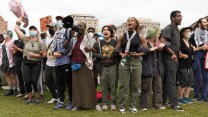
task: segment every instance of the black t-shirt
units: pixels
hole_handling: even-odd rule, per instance
[[[24,47],[24,43],[19,39],[17,40],[15,40],[14,43],[17,47],[23,49]],[[23,53],[19,51],[17,51],[14,55],[14,57],[23,57]]]
[[[106,42],[105,40],[101,40],[100,43],[101,48],[102,50],[102,54],[106,54],[106,58],[102,59],[101,62],[102,62],[104,67],[111,66],[115,64],[116,64],[116,59],[115,55],[116,57],[115,49],[117,42],[117,41],[113,39],[112,38],[110,42]]]
[[[132,39],[130,43],[129,52],[138,52],[138,48],[142,46],[141,45],[139,39],[140,41],[139,33],[136,33],[136,34],[133,39]],[[126,33],[124,33],[123,38],[121,44],[122,53],[124,53],[126,48],[127,42],[127,38]],[[129,37],[132,37],[130,36],[134,33],[133,32],[129,32]]]
[[[193,50],[191,46],[191,44],[189,44],[189,47],[186,45],[183,39],[181,39],[180,42],[181,45],[180,48],[181,53],[188,55],[188,58],[187,59],[179,58],[179,69],[188,69],[192,67],[191,65],[192,63],[192,56]]]

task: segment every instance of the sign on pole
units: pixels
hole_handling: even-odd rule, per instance
[[[51,23],[52,23],[52,17],[51,16],[47,16],[40,19],[40,28],[41,32],[45,32],[49,29],[45,26],[47,25]]]
[[[0,16],[0,34],[1,34],[7,29],[7,25],[3,18]]]

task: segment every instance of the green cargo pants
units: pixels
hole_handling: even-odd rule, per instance
[[[129,107],[136,107],[136,100],[138,96],[138,80],[141,79],[142,66],[141,61],[137,58],[136,58],[130,57],[132,58],[128,58],[126,61],[122,63],[122,59],[119,67],[119,107],[121,108],[125,108],[126,106],[127,100],[130,95]]]

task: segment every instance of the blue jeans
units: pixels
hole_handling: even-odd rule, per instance
[[[202,81],[202,93],[201,98],[206,98],[207,96],[208,89],[207,91],[208,85],[208,72],[204,67],[204,62],[206,51],[199,51],[195,53],[194,60],[192,66],[194,74],[194,96],[195,98],[199,98],[199,93],[201,81]]]

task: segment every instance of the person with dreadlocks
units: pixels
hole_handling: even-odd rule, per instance
[[[130,95],[129,110],[134,113],[138,112],[137,111],[136,104],[137,95],[138,91],[137,90],[138,84],[138,80],[141,79],[141,74],[142,68],[141,61],[141,57],[144,53],[140,51],[142,48],[147,48],[147,45],[145,40],[139,33],[140,26],[139,22],[136,18],[132,17],[129,17],[127,20],[126,24],[127,26],[127,31],[119,36],[118,42],[116,47],[117,51],[121,57],[122,58],[119,65],[119,91],[119,105],[120,111],[121,113],[125,113],[125,109],[128,96]]]

